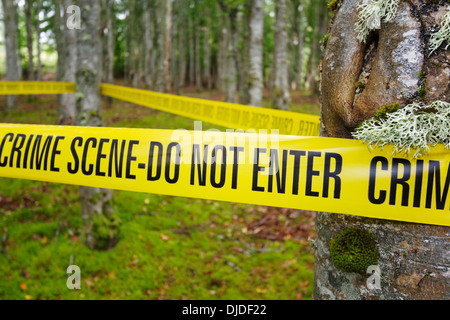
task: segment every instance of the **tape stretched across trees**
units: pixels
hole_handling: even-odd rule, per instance
[[[0,81],[0,95],[13,95],[36,94],[56,94],[71,93],[75,93],[76,88],[74,83],[66,82],[49,82],[27,81],[10,81],[6,82]]]
[[[429,154],[420,159],[392,155],[392,148],[371,150],[360,141],[330,138],[285,136],[175,130],[76,127],[0,124],[0,176],[132,191],[309,210],[331,212],[376,218],[429,224],[450,226],[450,200],[448,196],[450,184],[450,154],[442,145],[432,148]]]
[[[201,120],[228,128],[247,130],[251,129],[258,130],[272,130],[277,129],[282,134],[305,136],[318,136],[320,131],[320,120],[319,116],[293,112],[228,103],[159,93],[151,91],[131,88],[109,84],[101,84],[101,94],[107,96],[148,107],[197,120]],[[0,95],[39,94],[58,94],[75,92],[75,84],[63,82],[38,82],[18,81],[16,82],[0,82]]]
[[[296,135],[303,136],[319,136],[320,120],[319,116],[286,111],[221,102],[159,93],[146,90],[137,89],[108,84],[101,84],[101,91],[102,95],[111,97],[182,116],[197,120],[201,120],[214,124],[229,128],[246,130],[253,129],[257,130],[264,129],[269,130],[278,129],[280,134]]]

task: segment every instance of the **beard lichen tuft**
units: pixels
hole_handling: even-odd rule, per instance
[[[378,257],[379,253],[377,247],[375,237],[365,230],[356,228],[351,228],[342,232],[335,238],[331,240],[330,245],[331,258],[335,266],[340,270],[346,272],[353,272],[363,274],[365,274],[369,266],[378,264]]]
[[[385,113],[385,118],[371,118],[361,123],[352,135],[356,139],[364,142],[368,142],[369,147],[382,147],[388,144],[393,144],[394,148],[393,153],[398,153],[405,152],[408,154],[415,150],[413,157],[418,158],[426,153],[430,150],[430,146],[435,146],[438,144],[444,144],[446,149],[450,149],[450,103],[442,101],[436,101],[428,105],[415,102],[404,107],[395,112]]]
[[[371,30],[381,29],[381,22],[387,23],[392,21],[396,15],[399,2],[399,0],[372,0],[364,3],[359,6],[360,11],[358,20],[355,25],[355,29],[357,33],[357,37],[359,41],[365,43],[369,34]]]
[[[445,14],[441,23],[440,30],[435,33],[432,34],[430,40],[430,55],[435,51],[445,42],[448,44],[443,49],[447,50],[450,45],[450,11]]]

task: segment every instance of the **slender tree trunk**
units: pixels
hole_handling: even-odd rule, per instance
[[[305,16],[304,9],[304,5],[300,6],[302,7],[297,7],[297,12],[300,12],[299,23],[297,35],[298,46],[297,48],[296,71],[296,76],[295,78],[297,91],[301,89],[303,85],[302,77],[303,69],[303,60],[304,38],[304,33],[303,35]]]
[[[165,46],[165,1],[156,1],[156,8],[155,12],[157,13],[156,18],[157,29],[156,34],[156,39],[157,61],[156,65],[157,75],[155,76],[156,86],[156,90],[159,92],[164,92],[164,80],[165,52],[164,48]]]
[[[32,13],[32,0],[27,0],[25,4],[26,27],[27,35],[27,39],[28,61],[28,80],[33,82],[34,78],[34,61],[33,48],[33,34]]]
[[[239,103],[247,105],[249,102],[248,74],[249,64],[249,46],[250,32],[249,28],[250,18],[250,5],[248,2],[244,2],[241,10],[240,8],[237,17],[236,25],[236,29],[234,29],[235,43],[234,47],[238,73]]]
[[[237,85],[236,81],[237,75],[237,68],[236,64],[234,48],[233,44],[234,44],[231,28],[227,28],[226,31],[227,41],[227,45],[225,55],[225,62],[226,60],[225,69],[225,77],[224,81],[225,89],[225,102],[236,103],[237,101]]]
[[[226,18],[222,17],[219,26],[219,33],[220,31],[219,39],[218,62],[217,78],[216,83],[217,87],[220,91],[225,92],[226,88],[225,82],[226,74],[227,56],[226,51],[227,53],[227,48],[228,30],[224,21],[226,21]]]
[[[189,49],[189,74],[188,72],[189,78],[189,85],[193,85],[195,82],[195,51],[194,24],[191,15],[190,11],[188,14],[188,27],[189,31],[188,35]]]
[[[62,0],[54,0],[54,7],[55,13],[53,19],[53,29],[55,34],[55,38],[57,55],[57,64],[56,81],[63,81],[65,72],[64,68],[65,66],[65,34],[63,28],[67,27],[63,21],[63,17],[65,16],[63,2]],[[63,96],[58,94],[57,101],[57,105],[59,114],[61,114],[62,102]]]
[[[153,49],[154,34],[153,29],[153,24],[152,22],[154,18],[152,14],[153,12],[153,2],[147,1],[145,3],[144,1],[143,14],[144,38],[145,55],[144,74],[144,78],[146,85],[147,89],[152,89],[153,87],[154,80],[152,76],[153,72],[152,58],[154,54]]]
[[[422,86],[429,91],[423,101],[428,104],[436,100],[450,102],[450,95],[448,66],[450,62],[449,50],[441,50],[429,56],[427,45],[422,42],[429,34],[432,27],[439,24],[449,5],[441,3],[421,11],[414,2],[401,1],[395,17],[390,23],[382,24],[380,30],[371,34],[366,45],[358,41],[354,25],[358,20],[360,0],[345,0],[335,15],[322,62],[321,86],[322,100],[322,121],[323,135],[331,137],[350,138],[350,134],[360,122],[373,116],[380,107],[394,103],[404,107]],[[326,213],[318,213],[316,217],[314,299],[450,299],[450,285],[449,276],[450,264],[449,227],[400,222]],[[351,228],[364,229],[375,237],[379,253],[378,261],[380,286],[377,290],[369,290],[367,283],[369,276],[338,270],[331,259],[330,243],[341,231]],[[358,80],[367,82],[362,91],[355,89],[355,84]],[[426,79],[419,79],[421,74],[427,74]]]
[[[272,103],[274,108],[285,110],[289,109],[290,100],[288,78],[289,80],[287,64],[287,45],[286,8],[286,0],[278,0],[276,3],[276,13],[274,49],[274,84],[272,90]]]
[[[100,86],[102,78],[102,69],[101,28],[100,23],[101,19],[100,0],[79,0],[82,21],[81,26],[81,30],[77,30],[78,39],[78,65],[76,75],[77,94],[78,98],[76,102],[77,110],[77,125],[88,126],[102,126],[101,105]],[[88,187],[81,187],[82,227],[84,241],[87,246],[92,249],[97,249],[106,250],[115,246],[118,241],[118,221],[114,216],[112,210],[112,191],[107,189],[94,188]]]
[[[108,31],[107,36],[107,51],[106,58],[107,56],[106,71],[106,75],[105,79],[107,83],[114,83],[114,46],[115,36],[114,31],[113,12],[114,0],[107,0],[106,17],[106,27]]]
[[[315,23],[313,35],[314,39],[313,43],[312,48],[309,67],[308,84],[309,89],[315,93],[319,93],[319,79],[318,77],[319,69],[318,67],[321,54],[320,42],[324,36],[327,32],[328,20],[328,9],[326,5],[328,1],[322,0],[318,0],[315,4]]]
[[[169,93],[171,92],[171,72],[170,68],[171,48],[172,26],[172,0],[166,0],[165,17],[165,28],[164,51],[164,92]]]
[[[187,15],[186,14],[186,10],[184,10],[184,2],[180,2],[179,7],[178,21],[177,25],[178,35],[178,46],[179,68],[179,73],[177,87],[177,94],[181,94],[181,90],[185,85],[187,70],[186,56],[187,48],[187,36],[186,19]]]
[[[37,44],[37,72],[36,77],[37,81],[42,81],[42,71],[41,54],[40,35],[41,31],[40,26],[40,20],[41,4],[40,0],[36,0],[36,24]]]
[[[4,29],[4,39],[6,54],[6,81],[20,81],[18,47],[18,33],[17,35],[18,26],[17,5],[15,1],[11,0],[2,0]],[[8,95],[6,98],[6,107],[5,111],[8,112],[14,108],[16,103],[16,96],[12,95]]]
[[[264,0],[252,0],[250,19],[249,62],[249,104],[253,106],[262,106],[263,75],[263,40],[264,18]]]
[[[203,77],[206,82],[208,90],[212,89],[211,65],[211,44],[210,46],[211,30],[210,25],[211,21],[209,17],[210,15],[210,10],[206,10],[205,12],[205,16],[207,20],[204,29],[204,39],[203,44],[204,44],[203,48],[204,52],[204,60],[203,58],[204,64]]]
[[[64,75],[63,77],[64,81],[74,83],[76,82],[77,60],[77,34],[78,30],[64,27],[63,30],[65,41],[64,49],[61,57],[64,62]],[[61,94],[61,104],[59,110],[59,118],[58,123],[62,125],[74,125],[76,120],[76,116],[75,95],[71,93]],[[72,0],[63,0],[64,16],[66,16],[66,9],[72,4]]]

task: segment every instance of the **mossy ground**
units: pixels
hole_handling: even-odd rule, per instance
[[[264,207],[121,191],[114,191],[114,212],[122,221],[119,244],[113,249],[105,252],[89,250],[80,241],[81,222],[78,187],[74,186],[13,179],[0,178],[0,238],[7,233],[6,255],[0,252],[0,299],[311,299],[313,286],[313,256],[305,239],[290,239],[272,240],[255,238],[248,226],[266,215]],[[192,120],[114,100],[111,107],[105,107],[103,113],[105,126],[175,129],[180,128],[193,129],[194,124]],[[57,119],[56,96],[38,96],[37,101],[27,102],[27,97],[21,96],[15,111],[1,117],[1,122],[22,123],[55,124]],[[71,260],[81,268],[81,290],[69,290],[66,286],[66,270]],[[318,107],[314,99],[293,94],[293,110],[318,114]],[[301,214],[290,221],[295,224],[312,223]],[[202,123],[205,130],[216,126]],[[0,97],[0,106],[4,106],[4,97]]]

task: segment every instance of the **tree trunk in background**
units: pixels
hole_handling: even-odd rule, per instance
[[[129,62],[130,66],[129,68],[130,72],[131,84],[133,88],[138,88],[139,84],[139,67],[138,69],[139,61],[139,56],[138,51],[139,45],[138,36],[139,32],[137,26],[137,12],[136,3],[131,3],[130,13],[128,22],[129,26],[130,47],[129,58]]]
[[[293,50],[292,55],[294,61],[292,62],[295,64],[294,73],[295,89],[300,90],[302,86],[302,78],[303,60],[304,38],[303,32],[304,18],[304,6],[300,0],[294,0],[293,3],[294,16],[293,19],[293,26],[292,28],[296,38],[297,42],[296,46],[293,46]]]
[[[100,86],[102,78],[102,71],[101,28],[100,23],[101,19],[100,0],[79,0],[79,4],[81,8],[81,29],[76,31],[78,38],[77,49],[78,55],[78,65],[76,75],[77,97],[76,105],[77,107],[77,125],[86,126],[102,126]],[[87,247],[94,249],[106,250],[115,246],[118,241],[118,221],[114,216],[112,210],[112,191],[107,189],[85,187],[81,187],[80,191],[82,212],[82,230],[84,241]]]
[[[154,52],[153,46],[154,42],[154,25],[152,22],[154,18],[152,12],[153,14],[153,2],[147,1],[145,3],[144,1],[143,14],[144,38],[144,47],[145,49],[144,54],[145,58],[144,71],[144,79],[146,84],[146,88],[152,90],[154,82],[153,75],[153,66],[152,64]]]
[[[249,65],[249,52],[250,30],[249,31],[250,17],[251,5],[248,1],[244,1],[243,8],[238,11],[237,19],[236,24],[236,28],[234,32],[235,40],[235,53],[237,64],[238,76],[239,98],[239,103],[246,105],[249,103],[249,89],[248,85],[249,77],[248,73]]]
[[[285,110],[289,110],[290,99],[288,78],[289,80],[287,64],[287,33],[286,20],[287,10],[286,0],[278,0],[275,5],[276,5],[275,37],[274,42],[274,82],[272,90],[272,103],[274,108]]]
[[[179,72],[176,91],[177,94],[181,94],[181,90],[185,85],[186,81],[187,67],[186,59],[187,45],[187,36],[186,19],[187,15],[186,10],[183,10],[184,6],[184,2],[180,1],[178,6],[179,10],[177,22],[178,42],[178,60],[179,58],[178,66],[179,66],[178,70]]]
[[[32,0],[26,0],[25,6],[26,28],[26,33],[28,57],[28,80],[33,82],[34,78],[34,64],[33,57],[34,59],[33,52],[33,34],[32,11]]]
[[[77,59],[77,34],[78,30],[68,28],[64,25],[63,31],[65,40],[64,51],[63,49],[64,72],[63,81],[76,83]],[[69,93],[61,95],[61,104],[59,110],[59,118],[58,123],[61,125],[74,125],[76,120],[75,94]],[[64,16],[67,20],[67,16],[66,9],[72,4],[72,0],[63,0]]]
[[[58,57],[57,62],[57,68],[56,77],[57,81],[63,81],[64,77],[64,66],[65,48],[64,29],[66,28],[65,21],[63,22],[62,16],[66,16],[61,14],[66,11],[63,5],[62,0],[54,0],[54,7],[55,13],[53,19],[53,28],[55,35],[56,49]],[[61,96],[58,94],[58,109],[60,106],[61,100]]]
[[[189,85],[193,85],[195,82],[195,48],[194,29],[194,25],[193,20],[191,16],[190,10],[188,10],[188,17],[187,21],[188,31],[189,56],[189,74],[188,72],[189,80]]]
[[[236,93],[237,86],[236,82],[237,74],[237,69],[235,57],[233,37],[232,33],[231,28],[226,28],[227,45],[225,53],[225,62],[226,60],[225,69],[224,85],[225,87],[225,102],[235,103],[237,102]]]
[[[232,7],[228,6],[224,0],[220,0],[219,4],[224,15],[229,18],[225,21],[226,28],[227,44],[225,56],[226,61],[224,82],[225,90],[225,102],[236,103],[237,101],[237,73],[239,69],[239,52],[238,48],[239,36],[237,22],[239,10],[238,6]]]
[[[313,42],[311,50],[311,54],[310,58],[308,79],[308,85],[309,89],[315,93],[319,93],[319,78],[318,80],[319,68],[318,68],[321,52],[320,43],[324,36],[327,32],[329,11],[327,7],[327,0],[317,0],[315,7],[315,23],[313,35]]]
[[[264,0],[251,0],[251,6],[250,21],[249,25],[250,29],[249,44],[249,105],[261,107],[262,103],[263,77],[263,40],[264,18]]]
[[[4,31],[4,39],[6,55],[6,81],[20,81],[18,48],[18,36],[17,34],[18,26],[17,5],[15,1],[11,0],[2,0]],[[8,95],[6,98],[6,107],[5,111],[8,112],[14,108],[16,103],[16,96],[12,95]]]
[[[156,39],[157,60],[155,70],[156,68],[157,72],[155,79],[156,83],[156,90],[159,92],[164,92],[164,62],[165,56],[164,52],[165,36],[165,3],[162,1],[156,1],[156,11],[155,9],[157,26],[156,33]]]
[[[200,9],[198,5],[198,0],[195,0],[195,7],[196,13],[195,17],[193,21],[193,25],[192,29],[194,33],[193,37],[195,42],[194,46],[195,50],[195,78],[196,92],[201,92],[203,88],[202,82],[201,61],[201,33],[200,28],[199,19],[198,15],[200,14]]]
[[[216,85],[219,90],[223,92],[226,90],[225,84],[226,66],[226,58],[228,31],[225,25],[224,21],[226,21],[226,17],[221,17],[221,22],[219,25],[219,33],[218,66]]]
[[[42,81],[42,69],[41,56],[40,35],[41,31],[40,26],[40,18],[39,18],[41,10],[41,0],[36,0],[36,24],[37,44],[37,65],[36,80],[38,81]]]
[[[210,10],[206,10],[205,13],[205,19],[207,19],[206,25],[203,29],[204,33],[203,49],[204,55],[204,63],[203,78],[205,79],[206,83],[208,89],[212,89],[211,65],[211,47],[210,43],[211,31],[210,25],[211,21],[210,16],[211,13]]]
[[[450,101],[449,73],[450,51],[440,50],[430,56],[424,39],[428,39],[432,26],[439,25],[442,18],[450,6],[441,4],[427,5],[427,10],[419,10],[417,1],[400,2],[396,16],[391,23],[383,23],[380,30],[372,34],[365,46],[358,41],[354,26],[358,18],[358,7],[362,0],[346,0],[335,15],[322,62],[322,123],[323,135],[331,137],[350,138],[350,134],[360,122],[373,116],[380,107],[393,103],[404,105],[408,103],[408,97],[413,97],[422,85],[429,90],[423,103],[428,104],[436,100]],[[450,299],[449,273],[450,265],[450,248],[449,227],[400,222],[326,213],[318,213],[316,217],[314,299]],[[366,284],[369,274],[363,275],[337,270],[330,257],[330,241],[342,231],[352,227],[365,229],[376,238],[379,254],[378,265],[381,271],[381,289],[369,290]],[[355,84],[361,77],[367,82],[362,92],[356,93]],[[427,75],[425,80],[418,79],[421,72]]]
[[[105,68],[106,73],[105,80],[108,83],[114,83],[114,45],[115,37],[114,33],[113,12],[114,0],[107,0],[106,17],[106,27],[108,31],[106,45],[107,53],[106,58],[107,56],[106,70]]]
[[[164,31],[165,29],[164,50],[164,92],[169,93],[171,92],[171,72],[170,67],[171,49],[172,27],[172,5],[171,0],[166,0],[165,17],[165,26]]]

